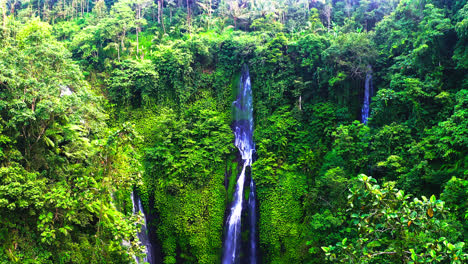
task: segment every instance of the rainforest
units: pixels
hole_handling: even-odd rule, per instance
[[[46,264],[51,263],[243,264],[402,263],[468,263],[468,0],[0,0],[0,263]]]

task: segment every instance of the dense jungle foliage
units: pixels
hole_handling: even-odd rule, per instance
[[[1,21],[0,26],[0,263],[135,263],[134,256],[143,256],[144,250],[136,235],[144,216],[132,212],[131,192],[138,192],[151,219],[148,224],[156,242],[158,263],[220,263],[226,210],[232,198],[239,157],[233,142],[231,109],[242,65],[249,65],[253,92],[257,160],[252,167],[252,176],[256,182],[259,207],[258,231],[261,263],[468,263],[468,4],[467,0],[61,0],[0,0]],[[366,75],[372,73],[374,87],[368,124],[360,122]]]

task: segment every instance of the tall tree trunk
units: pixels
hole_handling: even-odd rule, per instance
[[[1,1],[5,3],[2,3],[2,7],[1,5],[0,7],[2,10],[3,22],[2,26],[3,24],[3,29],[5,34],[6,32],[6,1]],[[4,37],[6,37],[5,35]]]
[[[158,6],[158,11],[157,20],[158,24],[161,23],[161,11],[162,7],[161,4],[161,0],[158,0],[157,4]]]
[[[75,11],[74,9],[74,5],[75,1],[73,0],[72,0],[71,7],[72,11],[71,9],[72,14],[71,18],[73,21],[74,17]]]
[[[331,7],[330,5],[326,5],[324,9],[324,13],[326,17],[327,21],[327,32],[331,31],[330,30],[331,18]]]
[[[137,5],[137,10],[136,14],[137,18],[136,29],[136,47],[137,45],[136,57],[138,57],[139,51],[139,36],[140,26],[141,10],[141,6],[139,5]]]
[[[11,13],[9,14],[14,16],[15,11],[15,7],[17,3],[17,0],[15,0],[11,6],[10,12]]]
[[[161,22],[163,29],[164,34],[166,33],[165,24],[164,26],[163,10],[164,0],[158,0],[158,6],[160,2],[160,11],[159,9],[160,14],[157,16],[160,17]]]
[[[191,12],[189,2],[189,0],[186,0],[187,8],[187,21],[189,30],[189,34],[191,34],[191,23],[190,18],[191,20],[191,14],[190,14]]]
[[[47,13],[49,12],[45,12],[48,10],[46,3],[46,0],[44,0],[43,11],[43,20],[48,22],[50,22],[46,20],[48,20],[48,16]]]
[[[126,35],[126,29],[124,28],[121,39],[121,49],[123,54],[124,49],[125,45],[124,47],[124,39]]]
[[[299,101],[299,110],[302,111],[302,96],[300,95],[299,99],[298,103]]]
[[[208,17],[209,17],[208,22],[208,30],[210,30],[210,27],[212,19],[212,8],[211,10],[212,4],[212,0],[209,0]]]

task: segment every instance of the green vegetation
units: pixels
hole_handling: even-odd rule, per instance
[[[144,252],[136,234],[143,219],[141,214],[133,215],[130,194],[135,189],[140,195],[161,255],[156,257],[163,263],[220,263],[226,209],[231,201],[238,160],[231,130],[231,110],[242,64],[249,65],[252,83],[257,159],[251,170],[256,182],[259,208],[258,228],[261,263],[467,263],[468,229],[468,4],[466,0],[310,1],[263,0],[259,1],[90,0],[36,1],[0,0],[0,263],[131,263]],[[366,75],[371,68],[374,86],[369,122],[363,125],[360,121]]]

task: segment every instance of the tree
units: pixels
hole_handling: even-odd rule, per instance
[[[331,22],[332,8],[331,4],[326,4],[323,9],[322,13],[325,17],[327,22],[327,32],[331,31],[330,30]]]
[[[227,2],[228,6],[229,6],[228,11],[229,16],[233,19],[234,24],[234,28],[237,29],[237,23],[239,19],[244,19],[248,18],[249,13],[245,3],[241,3],[237,1],[233,0]]]
[[[364,33],[349,33],[347,34],[341,34],[332,40],[330,45],[323,53],[324,59],[330,66],[335,68],[336,73],[342,72],[349,76],[354,77],[363,78],[368,70],[368,66],[374,61],[377,55],[377,52],[372,44],[368,34]]]
[[[396,262],[409,263],[424,263],[428,262],[443,263],[449,261],[453,263],[462,263],[468,259],[468,255],[464,251],[464,242],[456,242],[458,237],[453,235],[453,227],[445,218],[447,211],[444,207],[444,202],[431,195],[430,200],[423,196],[422,199],[415,198],[409,202],[410,195],[406,195],[403,191],[394,188],[395,182],[386,182],[382,187],[378,185],[375,179],[361,174],[358,178],[348,197],[349,207],[348,223],[353,231],[334,246],[322,247],[327,256],[327,260],[351,263],[392,263]]]
[[[0,3],[0,9],[2,13],[2,25],[4,33],[5,35],[6,31],[6,19],[7,21],[6,13],[7,5],[6,7],[7,0],[1,0]]]
[[[144,18],[144,14],[142,14],[143,9],[150,5],[151,1],[147,0],[140,0],[135,2],[136,10],[135,9],[136,16],[135,20],[136,28],[136,47],[137,45],[136,56],[138,57],[140,52],[139,51],[139,34],[141,30],[141,26],[146,24],[147,23],[145,19]],[[160,11],[158,11],[158,24],[160,20],[160,14],[162,14],[162,6]],[[163,0],[158,0],[158,10],[159,10],[160,2]],[[165,33],[164,23],[163,21],[162,23]],[[162,20],[162,15],[161,18]]]
[[[105,21],[104,28],[107,28],[108,24],[115,25],[115,31],[108,32],[113,35],[117,35],[120,40],[120,49],[124,52],[125,46],[125,42],[126,34],[132,29],[136,27],[135,20],[136,15],[134,11],[132,10],[131,6],[133,2],[129,0],[121,0],[113,5],[110,14],[110,18]],[[120,61],[120,55],[119,58]]]
[[[157,88],[159,77],[153,66],[149,60],[138,61],[130,60],[126,60],[117,64],[116,67],[111,74],[109,81],[109,93],[111,101],[118,104],[127,106],[138,107],[151,102],[156,102],[158,98]]]
[[[453,58],[457,63],[458,67],[466,69],[468,68],[468,50],[467,46],[463,44],[468,40],[468,2],[463,8],[459,10],[456,17],[458,21],[455,27],[457,34],[461,41],[457,42],[457,45],[454,53]]]
[[[68,50],[51,35],[51,26],[35,19],[21,26],[15,37],[8,40],[9,45],[0,48],[0,215],[0,262],[32,262],[49,263],[68,262],[79,263],[128,262],[140,249],[136,235],[136,218],[116,209],[115,204],[124,202],[113,198],[126,193],[127,197],[140,172],[135,153],[131,152],[132,146],[121,139],[130,137],[123,130],[109,134],[105,122],[106,116],[100,106],[104,102],[90,90],[78,66],[74,63]],[[126,246],[122,245],[123,240],[134,242]],[[132,164],[130,169],[124,169],[124,164]]]
[[[97,0],[92,10],[94,12],[97,14],[98,18],[102,18],[104,14],[105,5],[105,1],[103,0]]]
[[[196,3],[201,7],[205,14],[206,12],[208,16],[207,23],[207,28],[209,31],[212,19],[212,14],[214,10],[213,11],[212,4],[212,0],[207,0],[203,1],[200,1]]]
[[[324,30],[323,29],[323,25],[321,21],[320,20],[318,11],[315,7],[310,10],[310,14],[308,20],[310,23],[311,27],[310,27],[313,32],[315,33],[320,29]]]
[[[354,121],[351,125],[340,125],[332,135],[334,138],[332,149],[333,155],[337,155],[347,162],[342,165],[349,174],[356,174],[360,172],[365,172],[369,163],[367,153],[369,153],[370,131],[368,127],[358,121]]]

